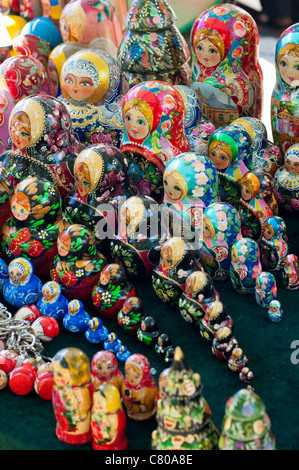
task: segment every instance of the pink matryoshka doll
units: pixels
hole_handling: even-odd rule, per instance
[[[11,93],[3,88],[0,88],[0,155],[2,154],[8,145],[9,141],[9,118],[13,108],[15,106],[16,102]]]
[[[134,86],[124,97],[123,104],[123,113],[124,133],[120,149],[128,160],[130,186],[141,196],[147,195],[161,203],[163,197],[163,174],[165,166],[171,159],[182,153],[190,150],[190,145],[185,135],[185,116],[186,110],[183,98],[179,90],[173,86],[161,81],[149,81]]]
[[[258,61],[258,35],[257,26],[254,20],[248,12],[237,6],[229,4],[213,6],[200,14],[193,24],[191,32],[191,50],[193,61],[191,76],[193,82],[191,87],[199,93],[203,106],[203,112],[217,127],[230,124],[234,119],[244,116],[250,116],[261,118],[263,91],[262,71]]]
[[[91,363],[91,380],[95,391],[101,384],[108,383],[116,386],[119,391],[121,390],[121,386],[124,378],[122,372],[118,367],[118,363],[117,359],[113,353],[105,350],[101,350],[96,353],[93,357]]]
[[[125,362],[125,377],[122,386],[121,392],[123,400],[128,416],[132,419],[139,421],[149,419],[156,413],[155,405],[157,393],[157,385],[152,375],[149,360],[144,355],[135,353],[131,355]]]
[[[282,274],[283,285],[285,289],[290,290],[295,290],[299,288],[299,267],[298,258],[296,255],[292,254],[288,254],[285,259],[284,266]]]

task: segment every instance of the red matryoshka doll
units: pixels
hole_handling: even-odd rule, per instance
[[[135,353],[131,355],[125,362],[125,377],[122,386],[121,392],[124,404],[129,418],[139,421],[150,419],[155,413],[155,404],[157,392],[157,385],[151,373],[151,369],[149,361],[144,355]]]
[[[178,305],[179,299],[185,289],[186,279],[193,271],[197,270],[194,251],[191,245],[183,239],[178,237],[172,237],[164,242],[161,248],[159,265],[152,271],[152,285],[157,295],[163,302],[167,302],[174,306]]]
[[[20,13],[20,16],[28,21],[32,20],[35,16],[34,8],[33,4],[33,0],[19,0]]]
[[[128,160],[129,180],[131,186],[140,196],[149,195],[160,203],[163,198],[163,174],[165,166],[170,160],[182,153],[190,150],[190,145],[185,135],[185,118],[186,110],[183,98],[178,89],[162,81],[149,81],[134,86],[124,97],[123,104],[123,114],[124,132],[120,149]]]
[[[284,165],[277,170],[274,177],[275,196],[280,207],[294,214],[298,214],[299,206],[299,144],[294,144],[286,151],[284,159]]]
[[[286,29],[280,36],[277,42],[275,52],[276,80],[271,99],[271,121],[273,138],[274,142],[280,149],[284,155],[290,146],[299,142],[299,121],[296,110],[298,105],[299,89],[299,73],[296,65],[299,55],[299,24],[296,23]]]
[[[283,285],[285,289],[290,290],[295,290],[299,288],[299,267],[298,258],[296,255],[292,254],[288,254],[285,259],[284,264],[284,266],[282,274]]]
[[[160,254],[161,222],[160,208],[157,202],[150,197],[132,196],[123,203],[119,212],[119,228],[118,233],[111,242],[111,254],[114,261],[124,266],[130,277],[134,279],[141,278],[150,278],[153,269],[159,264]]]
[[[263,91],[263,81],[261,68],[258,61],[258,32],[256,23],[248,12],[234,5],[229,4],[215,6],[201,13],[193,24],[191,31],[191,49],[193,61],[191,76],[193,82],[191,87],[199,93],[203,106],[203,111],[217,127],[230,124],[234,119],[243,116],[250,116],[261,118]]]
[[[94,450],[124,450],[127,448],[128,442],[126,435],[126,415],[122,403],[121,395],[119,391],[114,385],[106,383],[98,387],[93,394],[93,402],[91,416],[91,430],[93,439],[92,446]]]
[[[101,272],[98,283],[93,286],[92,297],[93,305],[100,314],[100,315],[110,319],[116,319],[119,312],[127,298],[135,296],[135,287],[127,280],[126,271],[122,266],[116,263],[112,263],[104,267],[104,268]]]
[[[21,34],[13,39],[13,47],[17,54],[25,56],[29,58],[37,59],[43,66],[47,70],[48,63],[48,59],[51,52],[51,48],[50,43],[32,34]]]
[[[66,228],[70,224],[62,212],[61,204],[61,197],[57,188],[50,182],[42,178],[34,177],[25,179],[15,187],[10,199],[11,218],[3,225],[1,233],[1,247],[8,260],[12,260],[16,257],[21,256],[30,259],[34,267],[35,274],[40,277],[48,276],[53,261],[57,254],[57,239],[60,232]]]
[[[78,224],[73,224],[61,232],[57,239],[57,246],[58,254],[53,261],[50,273],[52,280],[58,282],[61,286],[62,292],[69,300],[74,299],[78,299],[84,301],[90,299],[93,287],[99,278],[100,272],[107,263],[106,259],[101,253],[97,251],[94,235],[84,225]]]
[[[91,363],[91,380],[95,391],[100,385],[108,383],[114,385],[120,392],[122,383],[124,378],[122,372],[118,367],[118,363],[117,359],[113,353],[105,350],[101,350],[96,353],[93,357]]]
[[[92,397],[90,373],[90,363],[86,354],[78,348],[69,347],[61,350],[56,353],[52,360],[54,380],[52,402],[55,416],[57,421],[56,428],[56,434],[59,440],[68,444],[84,444],[92,441],[92,435],[90,427],[92,403]]]
[[[280,217],[276,216],[272,216],[265,221],[263,225],[263,234],[259,243],[261,254],[261,261],[264,269],[268,271],[277,271],[283,269],[285,259],[288,253],[288,241],[285,221]]]
[[[255,292],[256,280],[257,276],[262,272],[262,266],[260,260],[260,251],[257,242],[249,238],[241,238],[235,242],[231,248],[231,254],[230,277],[234,289],[240,294],[249,294]]]

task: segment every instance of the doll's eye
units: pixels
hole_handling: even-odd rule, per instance
[[[299,69],[299,63],[298,65],[294,65],[296,66],[294,67],[297,72]]]
[[[176,186],[174,186],[174,188],[176,191],[180,191],[180,187]]]
[[[138,119],[137,123],[140,125],[145,125],[145,121],[141,120],[143,119]]]
[[[84,181],[83,184],[85,186],[89,186],[89,183],[86,181]]]
[[[211,157],[215,157],[215,155],[216,157],[215,152],[211,152],[210,155]]]
[[[87,86],[91,86],[94,84],[88,81],[83,81],[79,83],[81,84],[80,85],[85,87]]]
[[[227,161],[227,157],[223,155],[222,154],[220,158],[222,159],[220,160]]]
[[[282,60],[280,63],[281,68],[282,67],[286,67],[287,65],[286,61]]]
[[[125,119],[125,120],[129,122],[130,120],[131,122],[131,117],[130,116],[126,116]]]
[[[197,48],[197,50],[201,52],[202,50],[202,46],[198,45]]]
[[[215,49],[211,48],[210,50],[209,48],[209,53],[212,54],[216,54],[217,52]]]

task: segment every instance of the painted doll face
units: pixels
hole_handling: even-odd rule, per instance
[[[50,301],[52,296],[52,292],[49,286],[44,286],[42,290],[43,299],[45,302],[49,302]]]
[[[16,148],[22,150],[29,146],[31,136],[30,129],[30,123],[29,118],[24,117],[24,113],[19,119],[17,116],[13,119],[10,127],[10,136],[12,141]]]
[[[125,369],[126,374],[126,378],[128,382],[131,386],[136,386],[140,383],[142,378],[142,374],[140,369],[136,367],[129,367]]]
[[[68,22],[66,18],[65,16],[61,17],[59,23],[59,27],[61,35],[63,42],[66,42],[70,40],[70,31]]]
[[[0,370],[0,390],[4,389],[7,386],[8,382],[8,377],[6,373],[4,371]]]
[[[287,84],[292,85],[294,81],[295,81],[299,80],[299,58],[296,54],[292,53],[290,53],[282,56],[279,61],[278,67],[281,77]]]
[[[87,166],[85,163],[81,163],[75,167],[74,172],[75,180],[79,195],[82,197],[86,195],[90,192],[91,185],[89,171]]]
[[[85,100],[92,95],[96,88],[93,81],[90,77],[78,77],[70,73],[67,73],[63,80],[63,87],[65,92],[71,97],[77,100]]]
[[[101,272],[100,277],[100,282],[102,285],[106,285],[108,284],[110,279],[110,275],[109,270],[105,270]]]
[[[231,259],[233,263],[236,263],[238,260],[238,255],[236,247],[233,246],[231,252]]]
[[[164,178],[164,189],[170,201],[176,201],[182,198],[183,194],[183,189],[179,182],[177,181],[171,173],[168,173]]]
[[[223,150],[219,147],[217,147],[210,150],[209,154],[209,158],[211,159],[215,166],[217,170],[221,170],[225,169],[229,166],[230,162],[230,158],[228,154]]]
[[[104,360],[100,361],[96,364],[95,371],[96,372],[102,377],[109,377],[113,369],[112,364],[110,360]]]
[[[29,215],[30,211],[30,204],[28,199],[24,194],[24,197],[28,200],[21,201],[23,202],[20,201],[16,198],[12,198],[11,209],[12,215],[17,219],[21,221],[23,221],[27,219]]]
[[[150,127],[147,119],[143,113],[135,106],[128,110],[125,115],[125,127],[128,133],[133,139],[138,140],[143,140],[148,135],[150,131]]]
[[[290,154],[290,157],[286,157],[285,162],[285,166],[286,170],[294,173],[299,174],[299,159],[294,159],[290,158],[291,156]]]
[[[208,238],[212,238],[213,236],[213,234],[210,227],[209,220],[204,214],[203,219],[203,237],[204,239]]]
[[[171,249],[168,247],[162,247],[161,252],[161,263],[163,270],[168,269],[172,266],[172,262]]]
[[[221,61],[221,55],[218,49],[209,39],[206,38],[201,40],[197,43],[195,50],[196,57],[199,63],[206,67],[213,67],[218,65]]]
[[[263,230],[263,237],[267,240],[271,240],[274,234],[273,231],[274,230],[270,227],[272,226],[264,225]]]
[[[252,195],[250,190],[247,185],[243,184],[241,186],[241,195],[243,200],[246,201],[250,201],[252,199]]]
[[[15,285],[19,285],[21,282],[23,275],[22,271],[17,267],[14,267],[10,270],[9,275],[10,279],[13,284]]]
[[[61,366],[59,362],[55,362],[55,367],[54,365],[53,371],[54,379],[56,386],[61,387],[65,386],[71,383],[71,375],[70,370],[66,368]]]
[[[270,305],[269,309],[269,313],[270,312],[276,313],[278,310],[277,306],[275,305]]]
[[[60,237],[58,237],[57,242],[57,248],[59,255],[64,256],[66,256],[67,255],[69,251],[69,247],[65,240],[62,241]]]

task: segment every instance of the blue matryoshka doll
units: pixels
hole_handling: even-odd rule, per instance
[[[261,261],[264,269],[268,271],[277,271],[283,269],[285,259],[288,253],[288,242],[285,221],[281,217],[275,216],[271,216],[263,223],[263,234],[259,243],[261,254]]]
[[[276,300],[277,295],[277,291],[276,280],[273,274],[269,272],[263,271],[257,276],[256,280],[255,295],[256,301],[258,305],[264,308],[267,308],[272,300]]]
[[[299,55],[299,23],[296,23],[286,29],[280,36],[277,42],[275,52],[276,81],[271,98],[271,121],[273,138],[274,142],[280,149],[284,155],[290,146],[299,142],[299,122],[297,110],[299,99],[299,72],[296,66]]]
[[[269,320],[273,322],[278,322],[282,320],[283,315],[283,311],[281,305],[281,303],[277,300],[272,300],[269,305],[268,314]]]
[[[53,281],[48,281],[43,285],[42,290],[42,297],[37,301],[37,306],[42,316],[47,316],[52,317],[59,321],[68,311],[68,302],[66,298],[62,294],[61,286],[57,282]]]
[[[8,268],[7,264],[4,260],[0,258],[0,292],[2,292],[4,285],[9,276],[8,272]]]
[[[72,299],[68,304],[68,312],[64,316],[62,321],[65,328],[69,331],[74,333],[78,333],[85,332],[89,325],[90,318],[89,314],[85,311],[83,302],[77,299]]]
[[[277,170],[274,177],[275,192],[275,196],[280,207],[281,207],[294,214],[298,213],[299,207],[299,144],[294,144],[286,151],[284,159],[284,165]]]
[[[38,277],[34,273],[33,265],[28,259],[19,257],[9,263],[8,270],[9,277],[6,281],[3,288],[3,294],[4,298],[9,305],[19,308],[26,305],[30,305],[36,303],[42,295],[42,283]]]
[[[241,238],[241,224],[240,217],[237,210],[228,203],[214,203],[207,207],[203,214],[203,239],[197,255],[206,272],[208,272],[214,280],[225,280],[229,278],[229,274],[231,259],[231,247],[237,240]]]
[[[256,281],[257,276],[262,272],[262,266],[260,260],[260,251],[257,242],[249,238],[241,238],[232,245],[231,252],[230,279],[235,290],[240,294],[246,294],[255,293]]]

